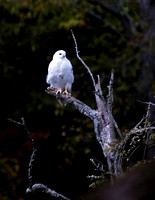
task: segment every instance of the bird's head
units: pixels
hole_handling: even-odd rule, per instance
[[[63,50],[59,50],[53,55],[53,59],[61,59],[66,57],[66,52]]]

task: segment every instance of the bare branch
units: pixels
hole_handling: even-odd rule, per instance
[[[28,136],[30,139],[32,143],[32,145],[34,145],[34,141],[32,137],[31,136],[30,132],[27,127],[24,117],[21,118],[22,122],[22,123],[26,132],[27,132]]]
[[[131,153],[127,159],[128,162],[131,157],[142,144],[141,144],[137,146]]]
[[[106,103],[103,95],[102,92],[100,81],[100,77],[98,74],[97,79],[98,77],[98,81],[95,88],[96,88],[95,95],[97,107],[99,112],[103,112],[104,114],[107,113]]]
[[[113,123],[116,130],[121,139],[123,139],[124,138],[119,128],[117,123],[114,118],[112,114],[111,118],[112,116]]]
[[[112,113],[113,98],[113,89],[114,75],[114,70],[111,71],[111,76],[110,81],[108,87],[109,93],[108,91],[107,100],[107,108],[110,113]]]
[[[151,113],[151,106],[155,106],[155,104],[151,102],[145,102],[138,100],[138,102],[145,104],[149,105],[148,106],[146,115],[145,120],[145,122],[149,122],[150,121]]]
[[[155,106],[155,104],[151,102],[145,102],[138,100],[137,99],[138,102],[149,105],[150,103],[150,105]]]
[[[144,120],[145,119],[147,118],[145,117],[143,117],[136,125],[134,128],[138,128]]]
[[[150,126],[152,127],[147,127],[141,128],[137,129],[139,128],[131,130],[130,134],[133,134],[140,135],[144,132],[146,132],[150,130],[151,132],[151,130],[155,130],[155,127],[154,127]]]
[[[32,188],[33,182],[33,178],[32,171],[34,164],[35,159],[37,151],[37,149],[34,149],[31,156],[29,163],[28,172],[28,178],[29,184],[29,188]]]
[[[145,122],[149,122],[150,121],[151,113],[151,104],[149,102],[146,115],[146,119]],[[145,126],[147,125],[146,123]]]
[[[108,112],[111,118],[112,124],[111,122],[111,126],[113,125],[117,131],[119,136],[120,136],[121,139],[123,139],[123,136],[119,128],[117,123],[114,118],[112,113],[113,99],[113,91],[114,75],[114,71],[112,68],[111,75],[108,87],[108,92],[109,90],[107,97],[107,106]]]
[[[31,137],[30,132],[27,127],[25,121],[24,117],[22,117],[21,120],[23,122],[19,122],[9,118],[7,119],[11,122],[14,123],[23,127],[27,133],[28,137],[31,139],[32,145],[34,143],[33,139]]]
[[[93,120],[94,120],[94,119],[96,116],[96,111],[92,109],[88,106],[79,100],[69,95],[61,93],[62,94],[58,94],[54,91],[49,88],[47,88],[46,92],[52,96],[54,96],[59,100],[63,101],[67,106],[67,104],[71,105],[81,113]]]
[[[9,121],[18,125],[23,126],[23,123],[19,122],[16,121],[10,118],[8,118]]]
[[[72,30],[71,29],[72,36],[74,40],[76,53],[77,58],[78,58],[83,65],[84,65],[88,72],[91,78],[95,89],[96,89],[95,86],[96,86],[95,81],[95,80],[92,73],[89,68],[86,64],[81,58],[79,55],[79,52],[76,40],[75,36]]]
[[[63,200],[70,200],[70,199],[61,194],[56,192],[57,191],[52,190],[43,184],[39,183],[35,184],[31,187],[33,188],[27,188],[26,192],[29,193],[35,193],[33,192],[41,190],[41,192],[47,194],[51,197],[55,197],[60,199]]]

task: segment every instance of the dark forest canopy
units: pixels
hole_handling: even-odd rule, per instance
[[[113,113],[122,131],[129,129],[136,124],[146,112],[146,106],[137,101],[152,101],[155,94],[154,43],[154,1],[110,0],[103,1],[97,0],[26,0],[0,0],[0,87],[1,91],[0,106],[0,138],[1,142],[0,165],[0,169],[3,173],[0,179],[5,181],[4,188],[0,186],[0,192],[3,198],[6,194],[5,188],[9,185],[10,194],[9,198],[21,197],[25,187],[27,168],[29,157],[25,154],[29,150],[30,155],[31,146],[28,142],[27,135],[22,129],[8,121],[8,118],[19,121],[23,117],[26,119],[27,125],[40,146],[40,159],[44,157],[42,151],[43,148],[47,152],[56,152],[60,159],[53,153],[51,156],[56,164],[49,166],[53,171],[50,178],[54,178],[51,183],[46,173],[42,175],[41,179],[45,179],[45,182],[53,185],[57,178],[53,174],[57,168],[57,174],[61,174],[60,179],[65,179],[68,175],[70,181],[68,185],[72,185],[73,178],[77,169],[76,165],[82,168],[83,170],[81,177],[85,180],[85,176],[89,167],[89,158],[95,156],[93,150],[100,151],[93,134],[93,127],[89,119],[87,119],[74,110],[63,107],[53,98],[49,97],[45,92],[46,87],[46,78],[48,65],[55,51],[62,49],[67,52],[67,56],[71,61],[73,65],[75,80],[73,87],[72,95],[88,104],[92,107],[95,107],[93,86],[88,73],[76,57],[74,44],[70,29],[73,30],[77,40],[80,52],[80,55],[90,68],[95,78],[100,75],[104,96],[107,91],[107,84],[109,80],[111,69],[115,69],[114,94],[114,106]],[[88,185],[86,180],[79,190],[79,192],[83,192]],[[83,169],[82,166],[76,164],[86,160],[87,157],[86,167]],[[73,185],[73,195],[77,194],[76,187],[81,180]],[[13,189],[16,181],[18,182],[17,191]],[[50,150],[44,146],[49,146],[53,145]],[[13,168],[14,170],[7,171],[6,168]],[[22,183],[22,190],[20,190],[19,183]],[[44,159],[44,163],[48,162],[48,158]],[[72,174],[68,173],[72,168]],[[64,173],[65,167],[68,171]],[[96,159],[101,159],[101,155]],[[25,174],[24,179],[22,174]]]

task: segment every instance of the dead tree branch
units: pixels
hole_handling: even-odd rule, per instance
[[[16,121],[9,118],[8,120],[11,122],[16,124],[22,127],[23,127],[27,134],[29,139],[30,139],[32,144],[33,150],[29,163],[28,170],[28,176],[29,186],[29,190],[33,189],[32,188],[33,182],[33,168],[34,164],[37,151],[37,149],[36,149],[34,144],[34,140],[31,136],[31,134],[26,125],[26,123],[24,117],[22,117],[21,120],[21,122]]]
[[[119,128],[115,120],[114,119],[112,112],[113,102],[113,88],[114,76],[114,72],[112,69],[111,74],[111,75],[108,87],[108,91],[107,100],[103,95],[99,75],[97,76],[98,80],[96,84],[92,73],[88,66],[85,63],[79,55],[79,51],[77,45],[76,39],[74,34],[71,30],[72,35],[75,45],[75,49],[77,58],[78,58],[87,70],[92,80],[95,91],[94,93],[95,95],[97,109],[93,109],[88,106],[79,100],[69,95],[61,93],[59,94],[49,88],[47,88],[46,92],[50,95],[55,97],[60,101],[65,103],[65,105],[71,105],[81,113],[86,116],[90,118],[93,122],[94,126],[94,131],[96,135],[97,140],[99,143],[103,151],[104,156],[107,158],[107,162],[110,174],[114,174],[117,169],[113,169],[114,165],[113,163],[115,154],[113,153],[114,149],[114,147],[113,143],[117,141],[115,130],[117,131],[119,136],[123,139],[123,137]]]
[[[155,104],[151,102],[145,102],[138,100],[138,102],[149,105],[155,106]]]
[[[107,107],[109,112],[112,112],[113,100],[113,90],[114,76],[114,70],[111,71],[111,76],[108,87],[108,92],[109,90],[107,97]]]
[[[22,119],[22,123],[18,122],[16,123],[19,125],[23,125],[26,130],[28,134],[28,135],[31,140],[33,147],[33,151],[29,162],[28,171],[28,176],[29,186],[26,190],[27,195],[29,193],[34,194],[34,192],[36,192],[41,191],[43,195],[44,194],[51,196],[49,197],[54,197],[59,199],[62,200],[70,200],[70,199],[61,194],[57,193],[56,191],[52,190],[43,184],[39,183],[38,184],[34,183],[36,184],[32,183],[34,182],[33,177],[33,171],[34,165],[36,158],[37,152],[37,148],[35,148],[34,141],[31,137],[31,135],[27,128],[25,124],[25,121],[23,117]],[[13,122],[15,121],[8,119]]]
[[[115,167],[113,168],[118,170],[115,173],[118,177],[119,173],[119,169],[118,171],[119,167],[121,172],[122,168],[123,159],[126,159],[128,162],[131,157],[137,150],[140,146],[145,144],[144,148],[143,153],[143,160],[145,157],[145,153],[147,144],[150,136],[155,129],[155,127],[150,125],[152,124],[150,123],[149,122],[150,110],[150,106],[153,104],[150,102],[144,103],[149,105],[147,111],[146,116],[141,119],[136,125],[136,126],[129,131],[128,132],[123,139],[124,140],[121,140],[116,149],[116,155],[119,155],[116,157],[115,155],[115,159],[114,163]],[[127,142],[129,145],[129,147],[127,147]],[[145,143],[144,142],[145,139]],[[124,154],[126,155],[123,155]]]
[[[61,93],[60,95],[59,93],[57,94],[56,92],[49,88],[47,88],[46,92],[51,95],[56,97],[57,99],[63,101],[67,106],[67,104],[71,105],[81,113],[86,116],[90,118],[91,120],[95,120],[94,119],[96,116],[96,111],[92,109],[88,106],[79,100],[69,95]]]
[[[29,162],[28,171],[28,177],[29,185],[29,189],[32,189],[33,183],[33,171],[32,173],[34,164],[37,151],[36,147],[35,150],[34,148]]]
[[[59,199],[62,200],[70,200],[70,199],[61,194],[57,193],[56,191],[52,190],[43,184],[39,183],[36,183],[38,184],[34,184],[31,188],[29,188],[25,191],[28,193],[32,193],[40,191],[43,193],[44,193],[50,196],[50,197],[54,197]]]
[[[75,45],[76,55],[77,57],[87,70],[92,80],[94,87],[95,89],[95,84],[96,86],[95,81],[95,80],[92,73],[89,68],[79,55],[79,52],[77,44],[76,39],[72,30],[71,29],[72,36],[74,40]]]
[[[112,114],[112,108],[114,99],[113,96],[113,91],[114,75],[114,70],[111,71],[111,76],[110,81],[108,87],[108,92],[109,90],[107,97],[107,107],[109,114],[111,117],[111,121],[112,121],[111,125],[111,129],[114,133],[113,129],[115,128],[117,132],[121,139],[123,139],[123,136],[119,128],[117,123],[114,118]],[[113,136],[113,139],[115,139],[115,133]]]

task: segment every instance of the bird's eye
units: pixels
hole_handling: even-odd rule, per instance
[[[62,55],[60,52],[59,55]]]

